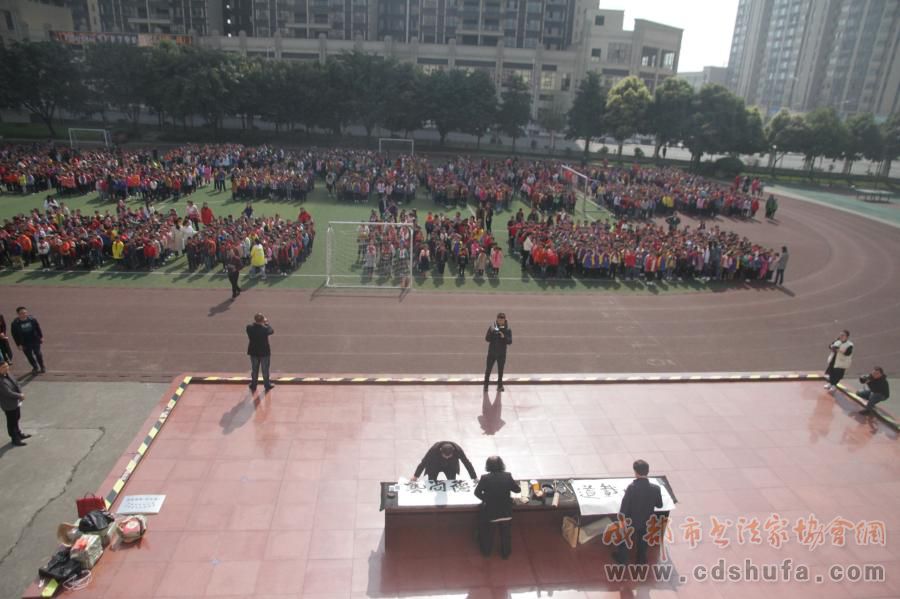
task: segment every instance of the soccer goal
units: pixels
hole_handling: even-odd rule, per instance
[[[379,138],[379,144],[378,149],[379,153],[386,153],[389,155],[392,153],[400,154],[401,153],[406,153],[411,156],[415,156],[415,144],[414,139],[400,138]]]
[[[560,169],[563,179],[567,181],[569,186],[574,189],[576,197],[576,206],[580,206],[582,216],[591,221],[603,219],[609,214],[607,210],[600,205],[593,201],[591,191],[591,180],[586,174],[582,173],[567,165],[561,165]]]
[[[414,238],[413,224],[400,223],[331,221],[328,225],[326,239],[326,287],[337,288],[363,288],[404,289],[409,287],[412,279],[413,259],[412,243]]]
[[[75,128],[68,128],[70,143],[71,148],[90,146],[102,146],[109,149],[110,143],[110,138],[109,131],[105,129]]]

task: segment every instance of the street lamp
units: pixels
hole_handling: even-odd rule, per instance
[[[775,177],[775,169],[777,161],[777,145],[773,143],[772,148],[772,159],[771,174],[774,179]]]

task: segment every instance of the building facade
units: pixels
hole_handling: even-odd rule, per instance
[[[183,35],[208,35],[214,31],[218,33],[223,31],[223,11],[230,0],[67,0],[73,5],[73,12],[87,17],[77,19],[79,26],[86,28],[78,30],[97,32],[134,33],[153,33]]]
[[[543,111],[568,109],[581,80],[589,72],[597,72],[608,87],[630,74],[640,77],[652,91],[664,79],[676,75],[682,30],[637,18],[633,30],[624,30],[624,12],[596,9],[596,3],[582,0],[548,0],[528,2],[519,0],[470,0],[420,0],[419,14],[412,10],[412,0],[400,11],[400,0],[389,0],[370,11],[366,23],[370,34],[362,35],[362,17],[355,19],[349,3],[362,0],[327,0],[344,2],[344,16],[339,28],[332,19],[327,29],[309,28],[303,35],[284,35],[280,26],[272,36],[250,35],[245,31],[201,37],[197,42],[205,46],[250,56],[280,59],[326,61],[328,57],[355,50],[414,64],[426,72],[442,69],[482,70],[489,73],[500,93],[511,76],[519,76],[532,91],[532,117],[537,118]],[[498,12],[515,11],[508,28],[504,18],[496,22],[502,30],[493,30]],[[542,16],[540,22],[528,18],[539,9]],[[417,15],[415,24],[406,19],[404,15]],[[466,1],[471,1],[472,12],[466,12]]]
[[[49,30],[70,30],[74,28],[72,11],[61,2],[41,2],[30,0],[0,0],[0,44],[5,45],[17,42],[34,41],[46,41],[50,39]]]
[[[893,0],[739,0],[728,70],[728,86],[749,104],[759,106],[766,115],[773,115],[783,108],[804,113],[820,106],[830,106],[843,115],[869,111],[883,118],[900,108],[900,2]]]
[[[702,71],[694,72],[686,72],[678,73],[678,77],[688,82],[695,91],[699,91],[704,85],[711,84],[716,84],[724,86],[728,86],[728,69],[725,67],[720,67],[706,66]]]

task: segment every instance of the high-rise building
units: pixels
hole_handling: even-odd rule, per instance
[[[61,0],[39,2],[31,0],[0,0],[0,45],[6,45],[16,42],[39,41],[45,41],[49,39],[48,31],[59,29],[73,29],[72,11],[63,5]]]
[[[725,67],[706,66],[702,71],[694,72],[682,72],[678,73],[678,78],[685,80],[693,87],[695,91],[701,89],[704,85],[711,84],[716,84],[726,86],[728,82],[728,69]]]
[[[219,0],[76,0],[88,4],[95,3],[98,7],[100,28],[96,31],[130,33],[156,33],[185,35],[189,34],[206,35],[215,30],[221,34],[223,9],[227,1]]]
[[[829,105],[842,114],[872,112],[882,117],[900,109],[900,4],[896,0],[739,0],[728,70],[728,86],[749,104],[759,106],[765,114],[772,115],[783,108],[802,112]]]

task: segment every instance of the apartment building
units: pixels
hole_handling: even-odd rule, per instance
[[[830,106],[843,115],[870,111],[883,118],[900,108],[900,3],[895,0],[740,0],[737,13],[729,63],[728,86],[749,104],[758,106],[769,116],[784,108],[801,113],[821,106]]]

